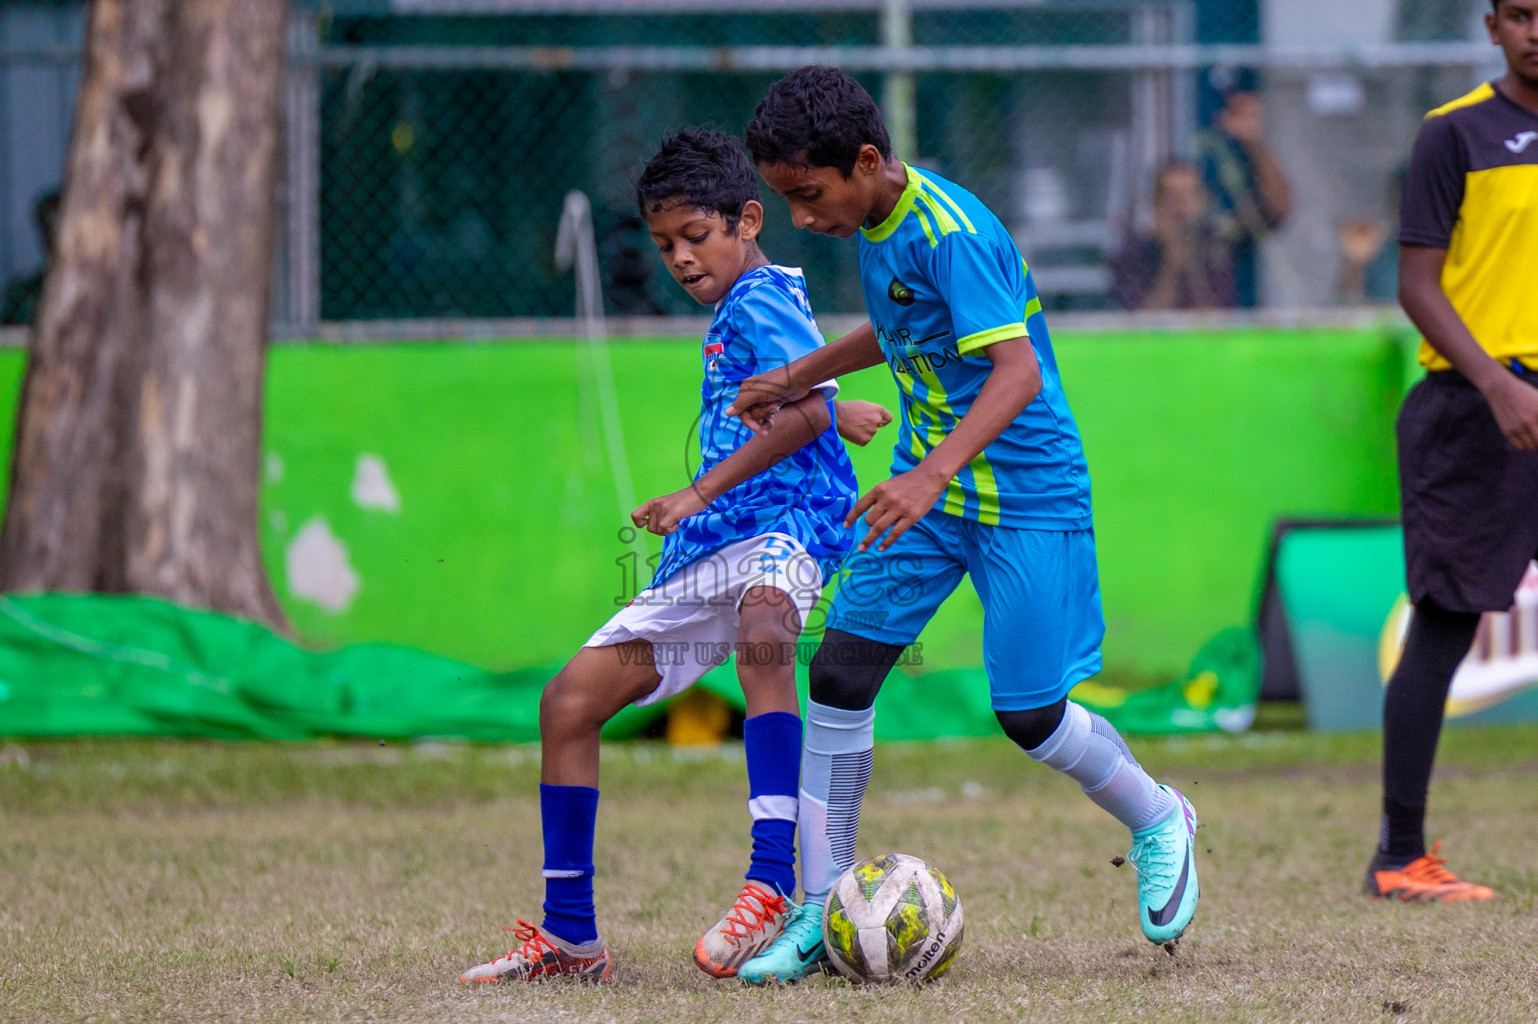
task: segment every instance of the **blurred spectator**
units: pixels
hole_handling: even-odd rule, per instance
[[[1195,164],[1173,159],[1161,166],[1155,176],[1153,204],[1153,233],[1129,236],[1113,264],[1113,297],[1123,308],[1141,310],[1195,310],[1233,307],[1235,298],[1229,247],[1218,235],[1211,215],[1209,196]]]
[[[1390,214],[1387,218],[1350,218],[1340,224],[1338,231],[1341,248],[1341,268],[1336,289],[1336,299],[1341,304],[1390,303],[1397,301],[1399,246],[1390,242],[1398,236],[1400,196],[1404,173],[1401,169],[1391,180],[1387,204]]]
[[[1217,230],[1230,246],[1237,305],[1246,309],[1258,305],[1257,249],[1259,240],[1286,222],[1291,206],[1291,189],[1280,165],[1264,141],[1264,102],[1248,83],[1231,88],[1225,95],[1224,105],[1216,114],[1213,129],[1198,133],[1195,144],[1202,176],[1211,191],[1215,203]]]
[[[1392,295],[1374,294],[1383,288],[1383,276],[1379,268],[1393,228],[1387,220],[1367,218],[1348,218],[1339,225],[1338,233],[1341,249],[1341,268],[1336,289],[1336,300],[1343,304],[1359,304],[1371,301],[1392,301]],[[1379,270],[1371,275],[1369,270]]]
[[[38,198],[33,207],[33,217],[43,251],[44,265],[32,274],[17,276],[8,282],[0,299],[0,325],[30,325],[34,321],[41,298],[44,278],[52,258],[60,198],[58,190],[50,190]]]

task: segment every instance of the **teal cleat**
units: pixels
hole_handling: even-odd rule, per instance
[[[1158,823],[1133,833],[1133,846],[1127,857],[1137,871],[1140,921],[1145,936],[1155,944],[1169,944],[1180,938],[1192,919],[1198,902],[1199,890],[1194,851],[1194,835],[1198,823],[1194,808],[1180,792],[1161,785],[1177,802],[1177,810]]]
[[[748,984],[789,983],[824,970],[829,963],[822,936],[823,904],[807,903],[800,906],[793,905],[782,931],[764,952],[742,965],[737,977]]]

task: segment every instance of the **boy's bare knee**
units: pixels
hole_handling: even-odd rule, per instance
[[[661,681],[650,644],[642,640],[614,647],[597,649],[586,648],[569,662],[547,683],[540,700],[541,731],[582,731],[600,727],[626,705],[651,693]]]
[[[539,718],[542,731],[559,730],[585,724],[591,716],[590,702],[583,690],[563,671],[547,684],[541,696],[539,708]]]
[[[769,588],[753,588],[741,606],[738,639],[740,645],[793,644],[800,637],[802,622],[799,607],[790,595],[781,590]]]
[[[783,678],[794,678],[797,655],[796,646],[799,636],[799,629],[786,628],[782,623],[771,618],[763,618],[755,622],[744,621],[739,631],[735,652],[739,675],[746,686],[751,681],[762,680],[766,682]]]
[[[540,699],[540,721],[542,729],[583,728],[602,723],[609,717],[601,706],[606,696],[600,682],[580,667],[568,663],[546,686]]]
[[[739,629],[738,638],[739,647],[749,652],[751,662],[760,664],[778,660],[782,649],[793,645],[798,635],[773,623],[761,623]],[[772,649],[774,653],[772,657],[763,656],[765,652]]]

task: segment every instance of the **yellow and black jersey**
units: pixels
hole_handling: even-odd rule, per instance
[[[1538,114],[1516,104],[1489,83],[1429,113],[1416,145],[1403,189],[1401,243],[1449,250],[1440,283],[1480,346],[1500,361],[1515,359],[1538,369],[1538,213]],[[1449,369],[1448,361],[1423,340],[1419,360],[1429,369]]]

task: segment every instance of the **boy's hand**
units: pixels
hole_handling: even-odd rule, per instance
[[[835,402],[835,410],[838,433],[846,440],[859,446],[866,446],[881,428],[892,422],[893,414],[877,403],[856,400]]]
[[[782,406],[798,401],[809,393],[809,389],[793,387],[789,382],[787,373],[782,369],[747,378],[740,386],[737,397],[725,411],[726,415],[737,417],[754,432],[761,434],[768,430],[773,416]]]
[[[865,552],[876,539],[886,532],[877,550],[885,551],[909,528],[932,509],[949,482],[947,478],[928,470],[922,465],[877,484],[858,501],[845,520],[845,528],[852,528],[864,512],[864,521],[871,529],[858,545],[858,551]]]
[[[667,535],[676,532],[681,520],[704,511],[707,506],[692,487],[651,499],[630,513],[635,527],[643,528],[656,535]]]
[[[1498,385],[1489,389],[1485,394],[1502,432],[1510,443],[1519,450],[1526,451],[1538,450],[1538,389],[1509,374],[1503,374]]]

